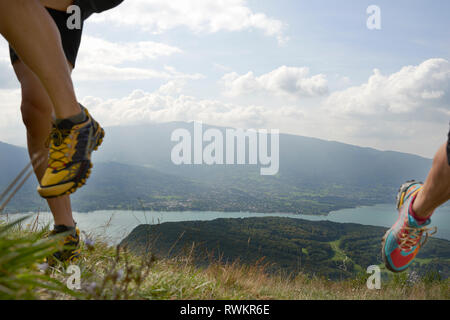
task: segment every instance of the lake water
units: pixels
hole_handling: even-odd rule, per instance
[[[314,216],[290,214],[274,214],[235,212],[234,213],[224,212],[169,212],[115,211],[98,211],[87,213],[74,213],[74,218],[77,222],[80,229],[90,234],[98,235],[104,237],[110,244],[117,244],[133,230],[137,226],[141,224],[156,224],[168,222],[193,221],[207,221],[222,218],[270,217],[273,216],[294,218],[315,221],[321,221],[325,220],[342,223],[355,223],[367,225],[379,226],[390,228],[397,218],[395,206],[391,204],[381,204],[374,206],[340,210],[331,213],[327,216]],[[450,240],[450,206],[440,208],[433,216],[432,226],[438,226],[438,232],[434,237]],[[50,213],[39,213],[39,225],[53,224],[52,218]],[[15,214],[8,217],[11,222],[27,214]],[[38,217],[35,213],[31,219]]]

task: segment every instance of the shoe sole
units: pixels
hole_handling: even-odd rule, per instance
[[[382,258],[385,265],[388,270],[395,273],[399,273],[403,271],[396,270],[392,268],[387,259],[387,257],[385,253],[385,246],[387,238],[390,232],[390,228],[385,234],[382,239]]]
[[[90,162],[90,165],[88,170],[85,176],[85,178],[81,179],[76,186],[72,188],[63,195],[70,195],[76,192],[77,190],[85,185],[91,174],[93,166],[92,162]],[[102,144],[105,136],[105,132],[103,128],[99,126],[100,130],[99,136],[95,145],[92,149],[90,153],[91,154],[95,151],[97,151]]]

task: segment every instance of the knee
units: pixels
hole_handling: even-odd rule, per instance
[[[23,122],[29,131],[37,127],[37,130],[41,128],[44,123],[45,127],[51,120],[53,109],[53,104],[46,91],[39,79],[25,64],[19,61],[13,65],[17,77],[21,85],[22,93],[22,97],[21,110]]]

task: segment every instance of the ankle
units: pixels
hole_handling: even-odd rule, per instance
[[[58,219],[55,219],[54,223],[54,227],[63,229],[64,228],[71,229],[75,229],[77,225],[77,224],[73,219],[69,218],[62,218]]]
[[[58,234],[67,232],[74,233],[76,229],[75,226],[58,225],[54,225],[54,229],[52,230]]]
[[[409,214],[420,224],[424,223],[432,216],[433,212],[434,211],[422,211],[417,200],[419,193],[417,193],[413,198],[410,204],[409,210]]]
[[[80,106],[80,104],[76,103],[76,104],[68,106],[66,104],[66,109],[62,110],[58,109],[55,108],[55,117],[58,119],[66,119],[79,114],[82,110]]]

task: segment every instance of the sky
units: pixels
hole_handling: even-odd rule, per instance
[[[249,129],[277,129],[281,132],[341,142],[379,149],[411,153],[432,158],[440,145],[446,141],[450,118],[450,21],[447,16],[450,11],[450,2],[445,0],[426,1],[410,0],[387,1],[383,0],[319,0],[315,1],[295,0],[126,0],[118,8],[93,16],[85,23],[84,35],[73,79],[78,99],[103,126],[131,125],[175,121],[201,121],[207,124]],[[0,39],[0,141],[26,146],[26,136],[20,113],[20,87],[10,65],[6,40]],[[372,20],[374,12],[367,10],[372,4],[379,8],[379,20]],[[378,29],[368,28],[368,20],[379,24]]]

